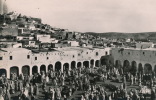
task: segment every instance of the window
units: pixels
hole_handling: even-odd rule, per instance
[[[143,56],[145,53],[146,52],[143,52]]]
[[[88,54],[88,52],[85,53]]]
[[[35,57],[35,60],[37,60],[37,57]]]
[[[98,56],[98,52],[96,52],[96,56]]]
[[[104,54],[107,55],[109,53],[107,52]]]
[[[10,60],[14,59],[12,58],[14,57],[10,56]]]
[[[50,57],[47,57],[47,61],[49,58]]]
[[[30,59],[30,55],[27,55],[27,59]]]
[[[75,57],[73,54],[73,59]]]
[[[3,57],[0,57],[0,60],[3,60]]]
[[[77,55],[80,56],[80,54]]]
[[[128,52],[128,55],[130,55],[130,52]]]

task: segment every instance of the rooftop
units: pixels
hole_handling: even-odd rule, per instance
[[[83,47],[62,47],[64,48],[59,48],[55,50],[62,51],[80,51],[91,50],[95,50],[96,48]]]
[[[143,49],[139,48],[117,48],[120,49],[125,49],[129,50],[127,49],[132,50],[143,50],[152,51],[156,51],[156,48],[147,48]]]
[[[0,52],[17,52],[30,51],[30,50],[23,48],[2,48],[1,47]]]
[[[80,51],[91,50],[95,50],[93,48],[89,48],[79,47],[65,47],[61,48],[54,48],[50,50],[46,49],[39,49],[41,50],[37,49],[32,50],[32,52],[36,53],[43,52],[56,52],[57,50],[57,52],[70,51]]]

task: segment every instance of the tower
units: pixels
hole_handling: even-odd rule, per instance
[[[1,15],[4,14],[8,13],[8,8],[6,2],[6,0],[0,0],[0,13]]]
[[[3,12],[3,8],[4,0],[0,0],[0,13],[2,16]]]
[[[7,14],[8,13],[8,9],[7,5],[6,0],[3,0],[3,14]]]

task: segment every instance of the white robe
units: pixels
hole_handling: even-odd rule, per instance
[[[46,81],[48,84],[49,80],[49,77],[47,75],[46,77]]]

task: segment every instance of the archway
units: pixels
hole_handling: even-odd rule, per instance
[[[144,65],[144,73],[147,74],[151,74],[152,72],[152,66],[151,65],[147,63],[147,64]]]
[[[129,72],[131,68],[130,69],[130,64],[128,60],[125,60],[123,64],[123,69],[124,73]]]
[[[55,65],[55,71],[57,71],[61,70],[61,62],[56,62]]]
[[[33,75],[37,73],[38,73],[38,67],[37,66],[33,66],[32,69],[32,73]]]
[[[138,73],[143,74],[143,68],[141,63],[139,63],[138,68]]]
[[[94,62],[93,58],[90,62],[90,67],[93,68],[94,66]]]
[[[7,73],[6,69],[0,69],[0,76],[3,76],[7,77]]]
[[[42,65],[40,66],[40,73],[44,74],[43,73],[46,73],[46,66],[45,65]],[[42,72],[44,72],[42,73]]]
[[[77,64],[77,68],[83,67],[82,66],[81,62],[78,62]]]
[[[105,58],[101,58],[101,63],[102,67],[103,65],[107,65],[107,59]]]
[[[26,65],[22,67],[22,72],[24,76],[26,76],[30,75],[30,67],[27,65]]]
[[[121,66],[121,61],[120,60],[116,60],[115,62],[115,66],[116,68],[120,68]]]
[[[19,68],[16,66],[14,66],[10,68],[10,76],[11,78],[11,74],[16,74],[14,75],[19,76]]]
[[[49,65],[48,66],[48,71],[52,71],[53,69],[53,65],[51,64]]]
[[[100,67],[100,61],[98,60],[96,60],[95,65],[96,67]]]
[[[76,67],[76,63],[77,62],[73,61],[71,63],[71,69],[75,69]]]
[[[83,64],[85,68],[89,68],[89,61],[84,61]]]
[[[68,71],[69,69],[69,64],[68,63],[64,63],[63,67],[64,69],[64,70]]]
[[[131,66],[132,64],[131,69],[131,73],[134,75],[136,75],[137,71],[137,63],[134,61],[132,61]]]

